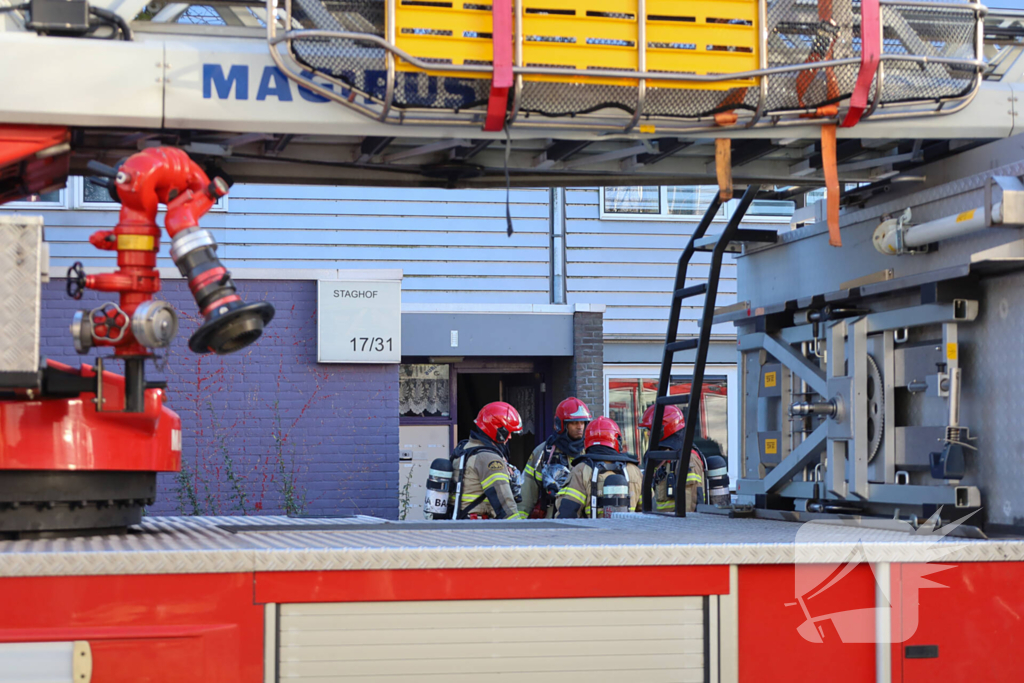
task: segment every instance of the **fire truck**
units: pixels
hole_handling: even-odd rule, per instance
[[[1013,680],[1024,623],[1021,312],[1024,308],[1024,146],[1015,135],[1024,73],[1024,13],[954,0],[208,0],[200,4],[138,0],[0,0],[0,202],[51,191],[74,173],[102,183],[122,207],[118,224],[91,236],[92,246],[118,253],[115,273],[50,273],[42,220],[22,213],[0,221],[0,595],[0,681],[467,681],[472,680],[835,681]],[[230,181],[448,187],[716,184],[718,191],[678,260],[651,441],[657,444],[664,406],[681,405],[689,415],[681,451],[646,453],[643,510],[606,519],[396,522],[373,518],[145,518],[158,474],[180,468],[182,427],[160,383],[146,381],[146,363],[177,334],[177,313],[160,299],[156,256],[164,233],[204,321],[188,343],[194,353],[231,353],[258,341],[275,311],[240,297],[202,219]],[[666,515],[651,510],[651,477],[659,461],[686,462],[700,418],[711,325],[734,323],[742,391],[738,472],[731,504]],[[40,281],[61,276],[72,299],[86,288],[110,293],[112,302],[74,314],[67,343],[100,359],[74,368],[40,358]],[[742,220],[753,201],[801,196],[821,186],[826,199],[799,209],[791,231],[751,229]],[[688,392],[669,391],[673,356],[690,349],[697,357]],[[715,304],[725,255],[736,257],[739,304]],[[700,334],[677,338],[683,302],[703,307]],[[687,269],[695,252],[710,252],[709,276],[695,283]],[[723,226],[714,219],[735,193],[737,206]]]

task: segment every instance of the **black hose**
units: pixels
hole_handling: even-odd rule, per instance
[[[29,9],[29,3],[23,3],[23,4],[11,6],[6,6],[0,7],[0,13],[10,12],[15,11],[25,11]]]
[[[119,28],[123,40],[129,41],[133,41],[133,33],[127,22],[118,14],[102,8],[89,6],[90,13],[95,16],[113,23]]]

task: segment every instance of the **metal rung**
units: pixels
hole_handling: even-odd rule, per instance
[[[656,398],[656,403],[662,405],[677,405],[688,404],[689,400],[689,394],[678,394],[676,395],[670,395]]]
[[[743,243],[749,242],[774,244],[778,238],[778,233],[771,230],[741,229],[736,231],[725,250],[728,253],[739,253]],[[705,237],[696,241],[694,247],[695,251],[712,251],[721,237],[721,234]]]
[[[682,288],[674,291],[673,296],[674,299],[683,299],[707,293],[707,283],[704,282],[697,285]]]
[[[684,340],[671,343],[665,345],[665,353],[673,353],[697,348],[699,344],[699,339],[694,338]]]

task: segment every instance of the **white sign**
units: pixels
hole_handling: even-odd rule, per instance
[[[319,280],[318,285],[318,363],[399,363],[401,359],[401,282],[396,280]]]

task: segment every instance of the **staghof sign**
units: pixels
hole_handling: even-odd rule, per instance
[[[318,363],[399,363],[401,359],[401,282],[397,280],[319,280],[318,285]]]

